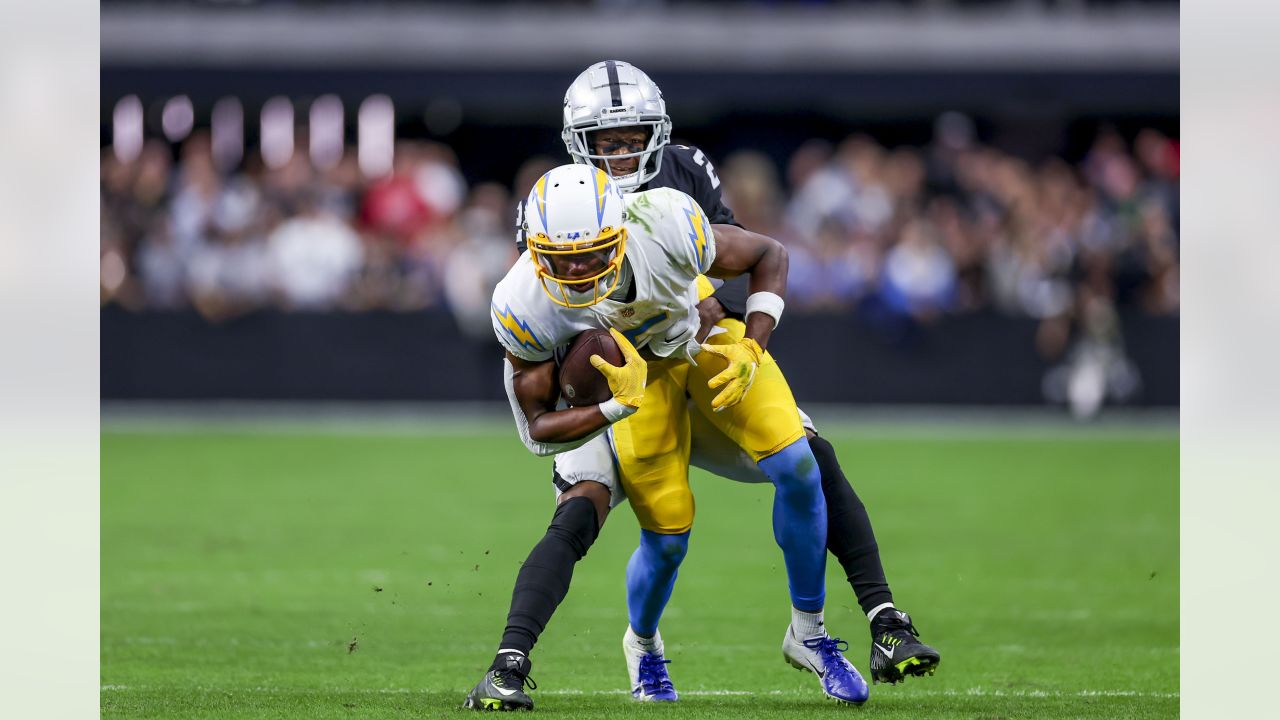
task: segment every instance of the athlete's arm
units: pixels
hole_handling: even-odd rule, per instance
[[[770,293],[780,298],[785,298],[788,258],[786,248],[775,239],[731,225],[712,225],[716,244],[715,260],[706,274],[718,278],[732,278],[745,273],[750,274],[749,291],[752,295],[758,293]],[[775,318],[763,312],[752,312],[746,315],[746,337],[752,339],[763,349],[767,347],[767,343],[776,323]]]
[[[559,393],[554,359],[536,361],[522,359],[507,351],[505,364],[507,392],[522,440],[531,451],[539,455],[554,454],[580,446],[596,436],[611,424],[636,412],[644,395],[648,367],[629,340],[614,328],[610,332],[625,360],[622,367],[614,366],[598,355],[591,355],[590,362],[605,378],[614,397],[596,405],[556,410]]]
[[[533,362],[521,359],[507,351],[506,358],[509,368],[508,390],[522,438],[535,454],[550,455],[584,444],[611,424],[598,405],[587,406],[557,410],[555,406],[560,395],[556,380],[556,364],[554,360]]]

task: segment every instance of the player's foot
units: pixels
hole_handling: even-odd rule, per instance
[[[464,703],[464,708],[476,710],[516,711],[533,709],[533,701],[524,691],[524,686],[536,690],[536,684],[528,675],[532,665],[527,657],[517,652],[500,654],[483,679],[467,696]]]
[[[627,663],[633,698],[638,701],[657,702],[676,702],[678,695],[667,672],[666,665],[671,662],[663,657],[663,647],[660,635],[656,633],[651,640],[641,639],[629,626],[622,642]]]
[[[782,645],[784,659],[795,668],[814,673],[818,676],[823,693],[830,698],[846,703],[860,705],[868,698],[869,690],[865,681],[853,665],[841,654],[849,647],[845,641],[825,635],[802,640],[795,636],[793,628],[789,626]]]
[[[872,639],[870,665],[871,675],[874,683],[884,682],[895,684],[909,675],[917,676],[934,675],[940,662],[940,655],[935,649],[922,643],[917,639],[919,634],[907,613],[891,607],[878,612],[870,626]]]

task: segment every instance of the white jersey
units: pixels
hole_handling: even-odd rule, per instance
[[[714,235],[704,212],[690,196],[668,187],[625,196],[627,240],[624,253],[623,276],[612,296],[584,308],[566,308],[551,301],[535,271],[535,261],[526,250],[494,290],[491,309],[493,328],[500,342],[513,356],[536,363],[554,358],[554,352],[585,330],[615,328],[627,336],[637,348],[648,347],[655,355],[692,357],[698,350],[694,336],[699,328],[697,276],[708,271],[715,257]]]

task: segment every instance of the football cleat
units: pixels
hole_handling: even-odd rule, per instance
[[[799,670],[812,672],[818,676],[823,693],[828,697],[844,703],[859,705],[866,701],[869,695],[867,684],[855,667],[841,654],[849,648],[847,642],[826,635],[802,641],[794,635],[793,630],[789,625],[782,646],[784,660]]]
[[[528,675],[532,665],[526,656],[514,652],[499,655],[494,664],[477,686],[468,694],[464,702],[464,708],[476,710],[497,711],[533,710],[533,700],[523,691],[526,686],[530,689],[536,689],[536,684]]]
[[[940,662],[940,655],[935,649],[922,643],[917,639],[919,635],[908,614],[894,608],[887,608],[876,615],[870,626],[872,638],[870,667],[873,683],[886,682],[894,685],[909,675],[917,676],[934,675]]]
[[[633,699],[644,702],[674,702],[678,700],[678,695],[667,672],[666,665],[671,662],[663,657],[663,647],[660,634],[655,634],[655,642],[650,649],[641,644],[638,637],[629,626],[622,642],[627,663]]]

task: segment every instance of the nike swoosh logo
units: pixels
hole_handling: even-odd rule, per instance
[[[820,678],[824,677],[825,671],[816,666],[812,662],[807,659],[803,659],[803,662]]]
[[[494,688],[499,693],[505,696],[510,696],[517,692],[513,689],[508,689],[500,687],[495,685]]]
[[[894,652],[878,644],[874,644],[874,647],[882,653],[887,659],[892,660]]]

